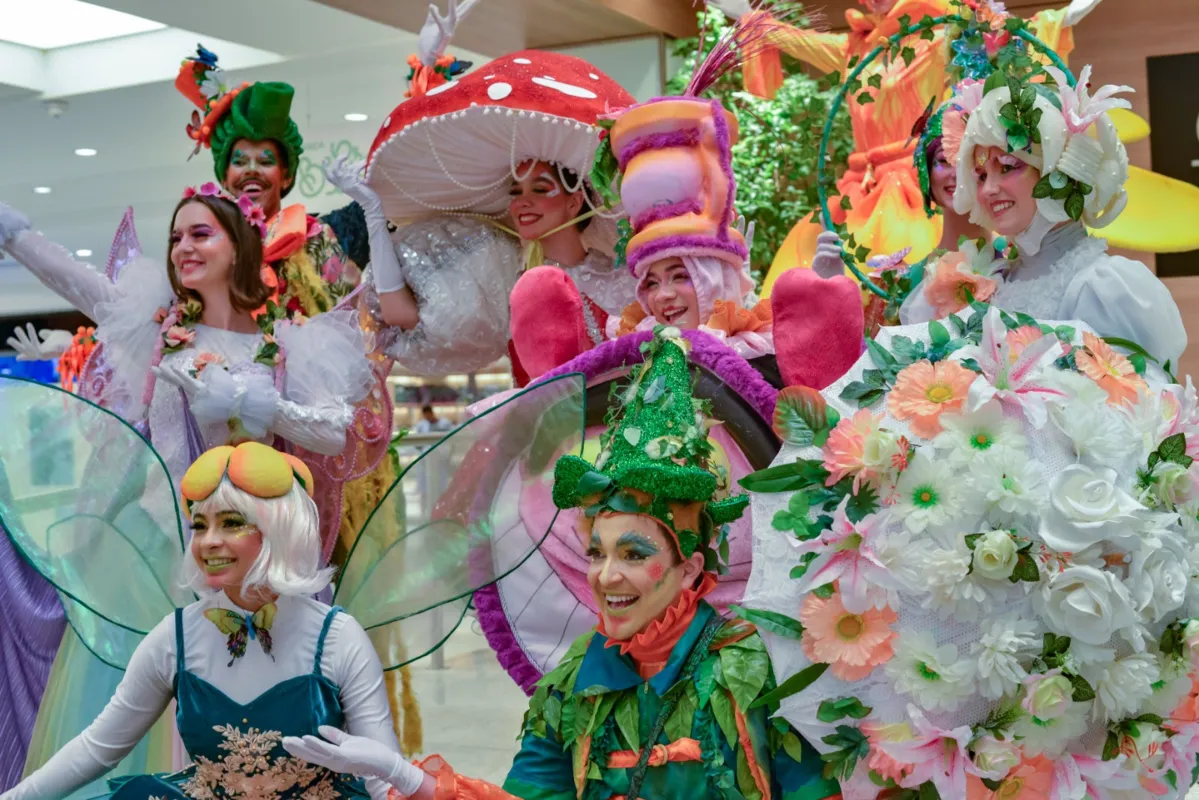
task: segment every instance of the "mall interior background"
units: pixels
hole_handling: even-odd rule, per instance
[[[130,0],[0,0],[0,21],[17,6],[39,10],[30,26],[0,26],[0,198],[25,212],[46,235],[102,268],[118,221],[131,206],[144,252],[165,259],[168,218],[182,187],[212,179],[207,152],[188,161],[191,144],[184,132],[192,108],[171,85],[181,60],[200,42],[216,53],[233,80],[285,80],[298,90],[292,112],[305,138],[305,153],[295,189],[289,197],[318,214],[342,206],[347,199],[324,182],[320,162],[343,153],[363,157],[384,117],[400,102],[426,4],[417,0]],[[1071,65],[1093,64],[1095,81],[1133,86],[1132,109],[1152,124],[1150,139],[1128,146],[1132,163],[1199,185],[1199,0],[1106,0],[1076,31]],[[669,39],[696,34],[692,0],[483,0],[460,27],[450,52],[476,64],[523,47],[558,49],[587,58],[619,81],[640,101],[658,94],[671,71]],[[421,665],[417,688],[425,705],[429,750],[456,748],[482,778],[500,778],[506,767],[524,700],[467,622],[439,658]],[[459,421],[464,403],[511,386],[507,363],[500,362],[479,375],[412,376],[397,368],[392,378],[398,426],[415,423],[421,403],[432,402],[442,418]],[[73,328],[87,322],[19,265],[0,260],[0,372],[16,368],[2,344],[17,324]],[[1161,272],[1184,314],[1193,345],[1179,372],[1199,374],[1199,251],[1161,259]],[[853,0],[829,0],[819,6],[826,27],[838,31]],[[131,30],[88,15],[99,7],[142,18]],[[1026,16],[1051,4],[1026,0],[1008,0],[1008,9]],[[415,437],[404,456],[412,458],[428,442]],[[1153,266],[1154,254],[1125,252]],[[1192,64],[1190,71],[1159,67]]]

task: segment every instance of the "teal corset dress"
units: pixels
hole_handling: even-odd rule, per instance
[[[275,800],[331,800],[335,798],[369,798],[361,780],[326,770],[290,756],[281,746],[283,736],[317,735],[319,725],[342,726],[343,718],[338,687],[321,673],[321,660],[327,633],[338,608],[332,608],[326,616],[317,645],[313,671],[278,683],[247,704],[236,703],[215,686],[185,669],[182,608],[175,611],[177,662],[176,683],[177,725],[182,740],[194,763],[178,774],[123,777],[110,782],[109,800],[185,800],[192,798]]]

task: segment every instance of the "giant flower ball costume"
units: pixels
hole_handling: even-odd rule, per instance
[[[1182,798],[1192,782],[1199,748],[1199,675],[1191,646],[1198,633],[1199,526],[1193,457],[1199,450],[1199,400],[1191,383],[1176,385],[1142,355],[1124,356],[1080,323],[1040,321],[977,303],[940,322],[884,329],[851,371],[823,393],[784,391],[776,420],[788,440],[773,465],[742,482],[755,492],[753,572],[744,603],[770,649],[786,719],[821,751],[827,775],[840,779],[846,800],[884,796],[960,798]]]

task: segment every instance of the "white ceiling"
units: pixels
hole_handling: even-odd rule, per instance
[[[307,164],[301,166],[301,185],[288,196],[320,213],[342,205],[346,199],[323,185],[318,166],[332,148],[353,146],[365,153],[381,121],[402,99],[408,73],[407,56],[415,51],[416,35],[306,0],[90,0],[100,5],[167,24],[166,30],[43,52],[0,41],[0,199],[25,212],[39,230],[70,249],[92,249],[91,263],[103,264],[116,226],[127,206],[133,205],[140,238],[149,255],[165,257],[167,219],[183,187],[211,179],[212,162],[208,150],[187,161],[192,144],[184,132],[193,107],[172,86],[180,63],[201,42],[218,55],[232,80],[282,80],[297,87],[292,114],[305,138]],[[587,48],[579,53],[610,73],[641,99],[658,92],[662,81],[657,39],[650,38]],[[11,261],[0,263],[0,316],[68,308]],[[48,99],[66,100],[67,112],[51,118],[43,104]],[[489,59],[451,47],[451,52],[478,65]],[[370,120],[353,124],[342,119],[347,112],[367,113]],[[86,158],[73,155],[80,147],[95,148],[99,155]],[[40,185],[52,187],[52,194],[36,196],[31,189]],[[422,0],[379,0],[423,5]]]

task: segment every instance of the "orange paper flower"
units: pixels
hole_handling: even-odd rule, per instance
[[[891,414],[900,420],[910,420],[911,431],[926,439],[931,439],[941,431],[940,415],[947,411],[958,411],[965,400],[970,386],[978,375],[955,361],[942,361],[935,364],[925,360],[906,367],[898,374],[895,385],[888,398],[888,407]]]
[[[947,316],[963,309],[972,301],[985,302],[991,298],[997,287],[996,281],[974,272],[969,268],[967,255],[960,251],[944,255],[934,277],[924,290],[926,299],[937,311],[939,316]]]
[[[889,626],[897,620],[897,614],[889,608],[871,609],[860,615],[850,614],[844,607],[838,593],[826,600],[810,593],[804,600],[800,618],[805,628],[802,638],[802,646],[807,657],[814,662],[828,663],[834,676],[847,681],[861,680],[868,676],[875,667],[890,660],[893,655],[892,642],[897,635]]]
[[[761,301],[751,309],[745,308],[734,302],[718,299],[714,301],[713,313],[706,325],[710,328],[723,331],[727,335],[732,336],[742,332],[755,332],[772,327],[772,309],[768,300]]]
[[[868,436],[878,432],[882,415],[874,415],[867,409],[860,409],[851,417],[841,419],[831,433],[823,449],[823,464],[830,474],[825,484],[831,486],[850,474],[854,476],[853,492],[857,492],[861,483],[877,481],[882,471],[891,465],[889,454],[882,460],[875,454],[875,461],[881,460],[881,464],[868,464],[865,450]]]
[[[1085,350],[1078,350],[1075,355],[1076,363],[1081,372],[1094,381],[1108,394],[1108,404],[1114,406],[1136,403],[1139,390],[1147,388],[1147,384],[1137,373],[1131,362],[1100,338],[1089,332],[1084,332],[1083,337]]]

